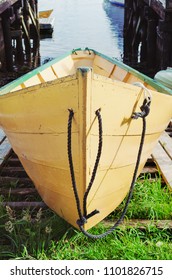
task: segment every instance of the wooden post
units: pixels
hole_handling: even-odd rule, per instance
[[[31,0],[29,1],[30,5],[29,11],[32,22],[33,28],[33,61],[33,68],[38,67],[40,64],[40,57],[39,53],[40,39],[39,25],[38,14],[38,2],[35,0]]]
[[[15,24],[15,28],[18,32],[18,34],[15,39],[16,39],[16,60],[17,64],[22,65],[23,65],[24,61],[23,45],[22,42],[22,27],[21,18],[20,16],[18,7],[15,7],[15,19],[16,17]]]
[[[132,0],[125,0],[125,4],[124,21],[124,33],[123,31],[124,37],[124,60],[123,58],[124,63],[129,64],[129,63],[131,60],[132,51],[131,42],[132,35],[133,29],[133,17],[134,13],[132,7]]]
[[[165,69],[169,66],[172,66],[172,55],[171,51],[172,41],[172,19],[171,21],[163,20],[159,20],[158,29],[157,27],[158,37],[158,44],[157,46],[160,57],[161,58],[159,62],[159,69]]]
[[[156,65],[156,48],[157,34],[156,29],[157,25],[157,21],[155,19],[151,19],[147,21],[147,64],[149,69],[151,70],[155,69]]]
[[[172,0],[166,0],[166,8],[168,9],[172,9]]]
[[[124,32],[124,62],[137,69],[140,70],[150,76],[154,76],[155,73],[161,69],[164,69],[169,66],[172,66],[172,54],[171,50],[172,44],[172,0],[163,1],[135,0],[125,0]]]
[[[30,33],[30,28],[29,17],[29,13],[28,0],[26,0],[25,2],[24,0],[23,13],[23,17],[22,21],[24,33],[24,40],[26,56],[26,60],[31,63],[31,50]]]
[[[3,69],[5,65],[5,51],[4,38],[3,33],[2,20],[0,16],[0,69]]]
[[[6,64],[6,69],[9,71],[13,71],[13,58],[12,41],[10,29],[10,10],[8,9],[3,13],[2,14],[2,23],[4,39],[5,50]]]

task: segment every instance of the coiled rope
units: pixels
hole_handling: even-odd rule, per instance
[[[102,137],[103,133],[102,126],[102,121],[100,112],[99,108],[95,113],[98,119],[99,133],[99,139],[98,150],[97,155],[90,182],[84,196],[83,201],[83,215],[82,213],[81,206],[78,194],[76,183],[73,163],[72,152],[72,141],[71,137],[72,131],[72,120],[74,116],[74,111],[71,109],[69,109],[68,130],[68,139],[67,143],[68,153],[68,158],[69,164],[72,183],[78,214],[79,218],[76,222],[78,225],[82,233],[89,238],[98,239],[102,238],[112,233],[116,228],[122,221],[127,211],[133,192],[139,166],[142,152],[143,148],[146,130],[146,118],[150,111],[151,98],[149,97],[144,99],[143,104],[140,108],[142,112],[134,113],[131,117],[135,119],[142,118],[142,130],[139,148],[135,167],[132,180],[127,198],[126,203],[120,217],[112,227],[105,232],[101,234],[95,235],[90,233],[84,229],[84,225],[90,217],[99,213],[99,210],[95,209],[95,210],[88,214],[87,213],[86,204],[87,206],[87,198],[94,181],[96,175],[97,169],[101,155],[102,149]]]

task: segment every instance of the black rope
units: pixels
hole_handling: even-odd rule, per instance
[[[71,137],[72,119],[74,115],[73,109],[69,109],[68,131],[68,155],[70,170],[73,188],[79,216],[79,218],[77,221],[78,227],[82,226],[86,223],[89,218],[98,213],[99,213],[99,211],[95,209],[95,210],[88,214],[87,213],[87,207],[86,209],[87,202],[87,198],[95,178],[99,162],[101,156],[102,146],[102,122],[100,114],[100,109],[98,109],[95,113],[98,118],[99,126],[99,140],[98,151],[95,163],[90,181],[87,189],[84,195],[83,202],[83,210],[84,214],[82,215],[81,207],[77,189],[74,171],[72,155],[72,147],[71,149],[72,144]]]
[[[99,144],[98,151],[95,164],[89,185],[84,196],[83,208],[84,210],[84,215],[82,215],[82,213],[76,185],[73,165],[71,147],[71,134],[72,120],[74,113],[72,109],[69,110],[68,131],[68,156],[72,182],[74,193],[76,201],[79,218],[80,219],[76,221],[82,233],[88,237],[95,239],[99,239],[105,237],[113,232],[116,228],[121,222],[123,220],[128,208],[128,206],[132,197],[133,192],[139,166],[142,152],[143,148],[146,130],[146,116],[149,114],[150,108],[149,109],[151,103],[150,100],[145,99],[142,106],[141,107],[141,112],[135,113],[131,117],[135,119],[142,118],[143,123],[140,143],[137,158],[135,167],[132,180],[129,191],[125,206],[120,217],[112,227],[102,234],[96,235],[90,233],[83,228],[83,226],[87,221],[88,218],[98,213],[98,210],[94,210],[94,211],[87,215],[86,204],[87,197],[91,188],[92,185],[95,178],[97,169],[101,154],[102,146],[102,123],[100,114],[100,110],[97,110],[96,113],[99,123]]]
[[[96,174],[97,170],[101,155],[102,149],[102,133],[103,135],[102,126],[102,121],[100,113],[100,109],[95,112],[95,113],[98,118],[99,128],[99,142],[97,155],[95,163],[92,174],[88,187],[84,195],[83,204],[83,211],[85,218],[87,215],[87,198],[93,184]],[[96,209],[97,213],[99,213],[98,209],[97,211]]]
[[[67,145],[68,149],[68,157],[70,169],[72,184],[75,197],[79,219],[82,220],[83,218],[81,209],[80,204],[80,202],[76,185],[76,183],[74,171],[72,155],[72,142],[71,137],[72,123],[72,119],[74,115],[74,113],[72,109],[69,109],[69,113],[68,126],[68,141]]]

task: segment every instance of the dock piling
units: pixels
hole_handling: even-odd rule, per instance
[[[0,2],[0,40],[1,44],[0,51],[0,57],[1,71],[6,71],[11,72],[15,69],[23,70],[23,66],[26,65],[28,70],[34,65],[35,68],[35,60],[38,64],[40,59],[35,59],[35,55],[39,55],[39,43],[40,39],[39,32],[38,9],[38,4],[37,0],[27,0],[23,1],[19,0],[8,0]],[[31,23],[34,27],[33,30],[33,34],[31,34]],[[36,67],[40,65],[36,65]]]
[[[153,77],[155,73],[162,69],[165,69],[172,66],[172,54],[171,50],[172,42],[172,0],[164,1],[150,0],[125,0],[124,32],[124,63],[125,63],[143,72],[148,75]]]

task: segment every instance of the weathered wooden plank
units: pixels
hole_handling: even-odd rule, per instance
[[[160,143],[159,141],[154,149],[152,155],[153,158],[157,165],[160,170],[162,176],[164,180],[167,185],[172,191],[172,161],[171,159]],[[160,141],[162,141],[162,137],[161,139]]]
[[[163,2],[166,2],[166,7],[167,9],[172,9],[172,0],[163,0]],[[162,1],[162,0],[161,0]]]
[[[33,25],[37,33],[37,34],[39,38],[39,32],[37,23],[34,12],[31,7],[29,2],[28,4],[28,8],[30,17]]]
[[[153,166],[149,167],[145,166],[142,170],[141,172],[142,176],[144,174],[149,174],[147,173],[153,174],[158,173],[158,171],[156,167],[151,167]]]
[[[19,38],[17,37],[22,37],[22,30],[12,30],[10,31],[11,35],[11,38],[14,39]]]
[[[135,228],[144,229],[148,226],[153,225],[151,226],[155,226],[160,229],[166,229],[164,228],[171,229],[172,227],[172,220],[161,220],[157,221],[151,220],[133,219],[134,220],[129,220],[125,221],[125,220],[118,226],[121,228],[125,228],[129,227]],[[116,221],[114,221],[114,222],[105,220],[101,223],[108,228],[112,227]]]
[[[3,130],[1,128],[0,131],[0,146],[4,140],[5,140],[6,136]]]
[[[16,209],[27,208],[47,208],[46,204],[43,202],[34,202],[36,201],[30,202],[22,201],[20,202],[2,202],[0,203],[3,207],[8,206],[12,208],[18,208]]]
[[[22,166],[16,167],[4,166],[1,172],[2,177],[3,176],[6,176],[11,174],[13,177],[22,178],[27,176],[26,172]]]
[[[2,13],[7,9],[20,0],[1,0],[0,3],[0,15]]]
[[[27,177],[25,178],[20,178],[5,176],[5,177],[0,176],[0,186],[3,187],[1,186],[6,186],[15,185],[16,187],[21,186],[26,186],[24,187],[28,186],[26,187],[30,186],[33,186],[33,184],[31,180],[29,180],[31,179]]]
[[[1,142],[0,149],[0,167],[11,150],[11,146],[10,143],[9,143],[7,138],[6,137],[2,143]]]
[[[12,40],[11,35],[11,31],[10,33],[11,27],[11,23],[10,14],[8,10],[6,10],[2,15],[2,21],[3,35],[4,39],[5,55],[6,68],[7,70],[12,72],[13,70],[13,50],[11,40]]]
[[[148,6],[152,8],[160,17],[160,18],[164,19],[165,17],[166,1],[149,0],[148,0],[144,0],[144,2],[148,4]]]
[[[3,195],[1,194],[6,195],[25,195],[32,194],[37,192],[35,188],[31,187],[27,188],[19,187],[21,188],[0,188],[0,194]]]
[[[172,161],[172,138],[165,132],[164,132],[159,141],[161,145],[171,159]]]

